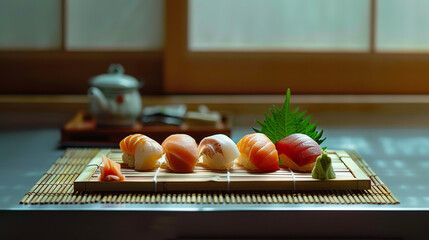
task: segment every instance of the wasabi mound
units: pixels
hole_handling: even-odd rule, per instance
[[[336,175],[333,169],[332,165],[332,161],[331,159],[328,155],[326,151],[323,151],[321,155],[317,157],[316,161],[315,166],[312,171],[312,178],[317,179],[335,179]]]

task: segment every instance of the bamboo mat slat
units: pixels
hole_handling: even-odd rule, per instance
[[[260,191],[238,192],[182,192],[162,193],[144,192],[122,193],[86,193],[73,191],[73,183],[89,162],[99,151],[99,149],[85,148],[69,148],[65,152],[40,179],[21,200],[19,204],[75,204],[108,203],[153,204],[213,204],[217,205],[236,204],[355,204],[398,204],[399,200],[393,195],[387,187],[362,158],[355,151],[346,151],[361,169],[370,177],[372,185],[371,189],[365,190],[341,190],[319,191]]]

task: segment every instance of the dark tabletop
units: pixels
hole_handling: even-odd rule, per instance
[[[45,221],[55,225],[60,223],[53,220],[53,216],[69,224],[78,224],[80,230],[74,234],[90,231],[95,237],[98,229],[102,231],[100,224],[93,228],[79,223],[115,218],[125,221],[141,221],[146,220],[147,236],[158,238],[217,236],[226,237],[236,236],[267,236],[261,227],[269,223],[259,221],[267,217],[275,221],[286,221],[285,218],[298,219],[289,226],[295,226],[289,236],[323,236],[327,237],[338,236],[371,237],[375,236],[413,238],[425,237],[420,233],[425,232],[429,214],[429,127],[403,126],[390,127],[374,126],[345,126],[341,127],[323,126],[327,138],[325,145],[332,149],[355,150],[363,157],[401,203],[396,205],[378,205],[366,204],[346,205],[324,204],[271,204],[267,205],[223,204],[157,204],[120,204],[36,205],[20,205],[19,201],[65,150],[58,148],[60,133],[58,127],[42,126],[21,128],[0,128],[0,218],[5,225],[0,229],[0,233],[13,234],[19,231],[19,223],[26,223],[32,231],[40,232]],[[323,221],[316,226],[317,234],[306,232],[305,224],[299,226],[299,221],[307,222],[306,218],[311,219],[333,219],[341,230],[329,231],[325,229],[328,223]],[[244,135],[253,131],[247,126],[241,126],[238,121],[232,132],[232,139],[236,142]],[[282,230],[270,224],[273,237],[284,236]],[[188,226],[182,221],[188,221],[193,224],[204,224],[199,230]],[[365,224],[358,228],[346,231],[347,222],[350,224]],[[125,223],[109,223],[121,227],[127,227]],[[170,224],[176,224],[168,231],[163,228]],[[209,223],[215,226],[223,226],[220,230],[216,231]],[[138,234],[139,229],[128,232],[133,235]],[[366,228],[372,224],[377,224],[378,228]],[[66,226],[56,228],[61,233]],[[114,230],[110,237],[120,234]]]

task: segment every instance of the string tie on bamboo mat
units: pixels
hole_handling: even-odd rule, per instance
[[[227,169],[227,190],[229,193],[230,189],[230,171],[231,170]]]
[[[289,169],[291,173],[293,182],[293,191],[296,191],[296,179],[294,173],[292,169]]]
[[[156,193],[157,191],[157,176],[161,168],[160,166],[155,173],[153,179],[154,183],[154,187]]]

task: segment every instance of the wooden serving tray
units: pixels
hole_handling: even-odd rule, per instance
[[[216,134],[223,134],[230,136],[231,133],[232,117],[227,115],[223,115],[222,122],[214,126],[202,126],[194,125],[190,126],[185,123],[179,126],[167,125],[152,125],[148,126],[144,125],[140,122],[136,122],[132,127],[97,127],[97,123],[96,120],[91,118],[87,112],[81,111],[76,114],[61,130],[61,136],[60,145],[64,147],[78,147],[82,146],[99,147],[118,147],[118,144],[122,139],[131,134],[138,133],[144,134],[149,136],[160,143],[171,134],[183,133],[192,136],[197,142],[201,141],[204,137]]]
[[[323,180],[313,179],[310,173],[306,173],[294,172],[286,168],[282,168],[276,172],[268,173],[260,173],[247,170],[236,165],[232,169],[223,171],[207,169],[200,163],[198,163],[193,173],[174,173],[163,167],[150,171],[137,171],[133,169],[122,168],[122,172],[126,179],[121,182],[115,182],[99,181],[98,178],[100,173],[99,168],[101,161],[101,155],[105,154],[115,162],[122,163],[122,151],[114,149],[103,149],[90,162],[82,173],[74,182],[74,190],[84,192],[99,191],[106,192],[129,191],[149,191],[156,192],[183,191],[197,191],[201,190],[208,191],[273,190],[362,190],[371,188],[371,182],[369,178],[356,164],[352,157],[346,151],[338,150],[328,150],[329,155],[332,159],[334,170],[337,176],[336,179],[328,180]]]

